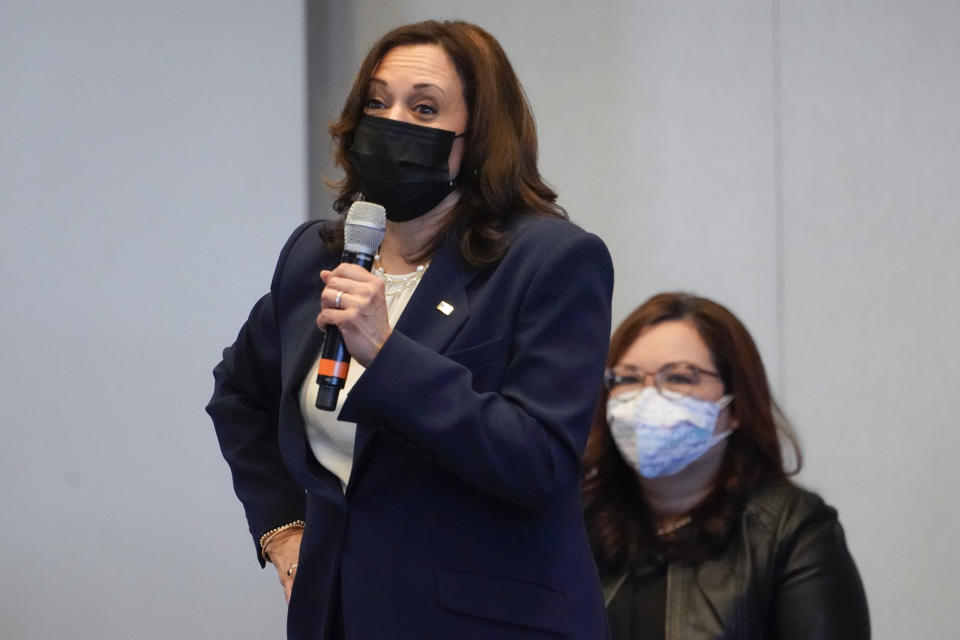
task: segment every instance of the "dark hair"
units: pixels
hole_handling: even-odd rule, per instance
[[[583,492],[585,515],[592,545],[602,575],[609,577],[646,563],[717,552],[725,543],[734,519],[741,511],[746,494],[761,482],[786,476],[779,435],[784,434],[793,451],[795,464],[790,473],[797,473],[802,463],[800,449],[783,415],[772,398],[765,370],[758,350],[748,331],[735,315],[721,305],[708,299],[684,293],[660,293],[645,302],[624,320],[612,336],[607,362],[609,367],[616,365],[644,329],[669,320],[686,320],[693,324],[712,355],[713,363],[733,401],[729,406],[739,425],[729,437],[726,451],[712,493],[691,512],[692,524],[686,535],[660,538],[634,469],[624,460],[613,441],[606,419],[607,392],[603,393],[596,410],[585,456]]]
[[[421,255],[411,257],[419,260],[432,253],[449,233],[457,232],[460,251],[467,263],[480,266],[497,261],[505,251],[504,223],[517,213],[530,213],[567,218],[566,213],[556,202],[556,193],[543,180],[537,166],[537,140],[534,119],[523,89],[499,43],[486,31],[470,23],[459,21],[427,21],[399,27],[389,32],[373,45],[362,64],[338,120],[329,126],[336,145],[336,161],[345,170],[345,177],[333,186],[339,189],[333,209],[343,216],[358,192],[356,177],[347,154],[367,100],[370,80],[385,55],[399,45],[438,44],[449,56],[461,79],[468,113],[464,156],[457,180],[461,195],[448,222],[425,247]]]

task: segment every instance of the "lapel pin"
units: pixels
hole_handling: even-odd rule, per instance
[[[451,304],[444,300],[442,300],[436,307],[440,312],[447,316],[449,316],[453,312],[454,308]]]

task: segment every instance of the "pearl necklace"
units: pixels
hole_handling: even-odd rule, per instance
[[[385,296],[394,297],[415,286],[421,279],[429,263],[417,266],[415,270],[409,273],[399,275],[389,274],[385,273],[380,261],[380,254],[375,254],[372,273],[384,281],[385,285]]]

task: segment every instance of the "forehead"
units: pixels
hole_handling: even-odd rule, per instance
[[[668,320],[644,329],[624,353],[618,364],[634,366],[645,371],[655,371],[665,364],[672,362],[688,362],[708,370],[713,368],[712,354],[695,327],[689,320]]]
[[[445,50],[439,45],[434,44],[399,45],[388,51],[375,70],[372,77],[385,82],[389,85],[402,85],[433,84],[445,90],[450,89],[461,90],[461,81],[456,69]]]

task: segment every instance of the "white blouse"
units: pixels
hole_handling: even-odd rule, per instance
[[[341,488],[345,491],[352,469],[356,427],[356,423],[343,421],[337,418],[350,391],[366,368],[351,360],[345,384],[334,411],[326,411],[315,408],[318,385],[316,380],[320,357],[319,352],[314,365],[308,372],[301,386],[299,397],[300,409],[304,420],[306,432],[311,449],[318,462],[337,476],[341,483]],[[379,268],[372,272],[384,279],[388,321],[391,329],[395,326],[428,266],[422,265],[413,272],[401,275],[384,274]]]

